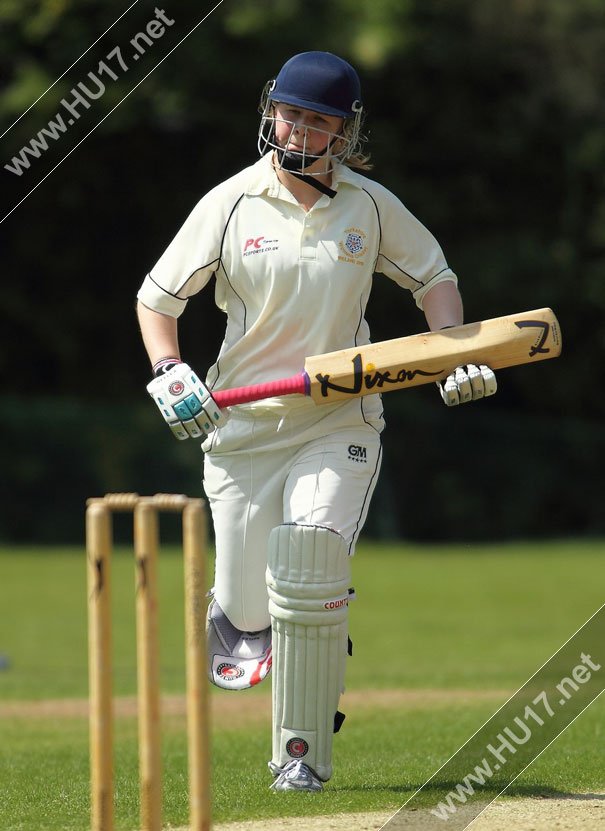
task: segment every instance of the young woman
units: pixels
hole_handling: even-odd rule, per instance
[[[155,378],[147,387],[177,438],[204,437],[204,488],[211,508],[216,540],[215,584],[208,614],[209,673],[213,682],[226,689],[242,689],[262,681],[273,663],[273,750],[270,765],[275,790],[319,791],[332,774],[332,735],[343,720],[337,709],[343,687],[348,643],[349,562],[365,520],[380,469],[383,416],[380,395],[357,398],[318,408],[308,397],[293,395],[219,410],[210,391],[273,380],[299,372],[306,357],[370,342],[364,314],[374,274],[384,275],[411,292],[432,330],[461,324],[464,316],[456,279],[434,237],[387,189],[357,172],[370,167],[361,147],[362,101],[358,74],[345,60],[326,52],[306,52],[290,58],[263,92],[258,142],[261,160],[211,190],[198,203],[139,290],[138,317]],[[226,314],[226,333],[220,352],[204,383],[180,358],[176,322],[190,299],[215,277],[215,302]],[[495,376],[487,367],[460,367],[439,389],[447,405],[475,399],[496,392]],[[200,329],[203,333],[203,309],[198,309]]]

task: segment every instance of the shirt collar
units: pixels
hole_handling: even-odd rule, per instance
[[[259,195],[266,193],[271,196],[276,195],[280,185],[271,162],[272,152],[269,152],[260,158],[251,168],[251,177],[245,192],[250,195]]]
[[[252,195],[260,195],[266,192],[269,196],[277,197],[282,187],[277,176],[272,164],[272,153],[270,152],[259,159],[251,168],[252,175],[245,193]],[[358,175],[344,164],[337,163],[332,175],[332,188],[338,192],[341,182],[359,189],[363,186]]]
[[[358,174],[350,168],[344,164],[338,163],[335,168],[332,177],[332,188],[338,190],[340,184],[345,183],[361,190],[362,184]]]

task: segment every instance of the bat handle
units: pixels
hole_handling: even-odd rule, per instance
[[[304,371],[296,375],[264,383],[224,390],[212,391],[212,395],[218,406],[222,408],[281,395],[297,394],[310,395],[310,383],[308,375]]]

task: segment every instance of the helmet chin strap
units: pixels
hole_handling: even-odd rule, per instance
[[[304,182],[310,185],[322,193],[327,195],[331,198],[335,197],[337,192],[313,176],[304,173],[304,168],[302,167],[303,155],[294,152],[281,149],[277,150],[279,165],[292,175]],[[329,145],[320,153],[313,157],[312,164],[327,152]]]

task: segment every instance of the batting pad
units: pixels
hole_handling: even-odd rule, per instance
[[[331,756],[335,717],[340,695],[343,690],[348,641],[348,607],[350,572],[348,552],[343,537],[328,528],[308,525],[286,524],[274,528],[269,539],[268,565],[266,576],[272,625],[273,655],[273,752],[272,765],[280,768],[294,759],[299,759],[313,769],[319,778],[325,781],[332,775]]]
[[[209,605],[206,624],[208,667],[209,680],[218,687],[231,690],[241,690],[254,686],[263,680],[271,668],[272,657],[271,642],[272,635],[270,627],[257,632],[247,632],[238,630],[230,621],[213,596]]]

